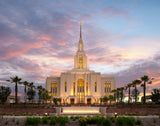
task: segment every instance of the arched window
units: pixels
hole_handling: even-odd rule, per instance
[[[83,69],[83,57],[80,57],[79,60],[79,68],[82,69]]]
[[[97,83],[95,81],[95,92],[97,92]]]
[[[51,96],[56,96],[57,94],[57,83],[55,82],[51,82]]]
[[[65,92],[67,92],[67,82],[65,82]]]
[[[86,84],[86,96],[88,96],[88,81]]]
[[[75,97],[75,81],[73,84],[73,94]]]
[[[106,95],[107,91],[107,84],[105,82],[104,87],[104,95]]]

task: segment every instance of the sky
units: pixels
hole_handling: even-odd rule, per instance
[[[114,76],[116,79],[116,87],[121,87],[126,85],[134,80],[146,75],[154,79],[152,85],[147,85],[147,92],[150,93],[153,88],[160,88],[160,82],[160,24],[159,26],[160,18],[159,14],[160,10],[160,0],[1,0],[0,3],[0,85],[7,85],[13,87],[15,86],[5,81],[8,79],[16,75],[20,77],[24,81],[32,81],[37,85],[41,85],[45,86],[45,80],[47,76],[59,76],[61,72],[64,72],[70,70],[74,67],[74,56],[76,53],[78,47],[79,35],[79,22],[82,21],[82,36],[84,44],[84,49],[88,58],[88,68],[97,72],[101,72],[101,74]],[[20,96],[23,91],[23,86],[21,84],[18,91]],[[143,91],[140,87],[139,90]]]

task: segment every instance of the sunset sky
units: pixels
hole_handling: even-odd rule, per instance
[[[77,51],[79,38],[79,22],[82,21],[82,36],[84,44],[84,49],[88,58],[88,68],[105,75],[113,75],[116,79],[116,86],[119,87],[127,85],[128,83],[145,75],[148,75],[154,78],[153,85],[148,85],[147,89],[149,93],[153,88],[160,88],[160,0],[1,0],[0,3],[0,85],[2,84],[11,85],[4,80],[6,80],[16,75],[22,78],[23,80],[32,81],[36,84],[44,86],[46,77],[53,75],[60,75],[60,73],[72,69],[74,66],[74,60],[73,58]],[[20,92],[24,88],[20,87]]]

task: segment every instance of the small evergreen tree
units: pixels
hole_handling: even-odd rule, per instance
[[[6,102],[8,96],[10,95],[11,91],[10,87],[0,86],[0,103],[2,103],[2,104]]]
[[[160,104],[160,89],[152,89],[154,90],[150,93],[153,94],[151,96],[152,102],[155,102],[156,104]]]

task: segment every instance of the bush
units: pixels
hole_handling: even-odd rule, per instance
[[[102,123],[106,126],[111,126],[111,120],[107,118],[103,120],[105,121]]]
[[[87,124],[87,122],[85,118],[79,118],[79,120],[80,126],[86,126]]]
[[[26,122],[25,120],[25,125],[36,125],[40,123],[40,118],[38,117],[32,117],[34,118],[27,117]]]
[[[43,117],[42,120],[42,124],[48,124],[48,118],[47,117]]]
[[[105,118],[103,116],[101,117],[97,116],[97,124],[102,125],[103,123]]]
[[[5,125],[8,125],[8,121],[7,122],[6,120]]]
[[[56,124],[56,118],[51,118],[50,124],[51,126],[55,126]]]
[[[125,121],[126,121],[125,117],[118,117],[116,121],[116,124],[119,126],[125,126]]]
[[[135,122],[135,119],[133,117],[130,117],[126,118],[126,123],[130,126],[134,126]]]
[[[135,123],[137,125],[142,125],[142,121],[138,119]]]
[[[18,121],[17,119],[16,124],[19,125],[19,120]]]

